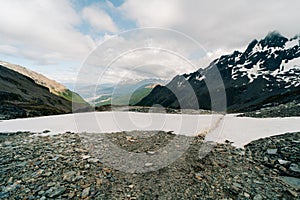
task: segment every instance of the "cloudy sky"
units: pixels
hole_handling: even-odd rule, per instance
[[[189,60],[198,67],[206,67],[207,63],[221,54],[228,53],[236,49],[242,50],[253,38],[262,39],[268,32],[276,30],[289,38],[300,33],[299,12],[300,0],[253,0],[249,1],[233,0],[212,0],[208,1],[196,0],[113,0],[109,1],[79,0],[0,0],[0,60],[11,62],[28,67],[62,83],[71,83],[76,81],[78,72],[83,71],[81,66],[90,65],[95,69],[105,70],[106,77],[103,81],[114,81],[114,77],[134,77],[138,79],[154,77],[171,78],[177,73],[183,73],[193,71],[193,67],[189,67]],[[142,29],[148,27],[156,27],[155,31],[147,29]],[[105,68],[110,63],[110,69]],[[132,29],[136,31],[125,32]],[[201,48],[197,49],[196,44]]]

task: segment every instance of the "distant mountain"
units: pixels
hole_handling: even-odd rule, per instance
[[[150,93],[154,86],[153,84],[148,84],[141,86],[132,92],[132,95],[131,93],[123,94],[116,94],[118,93],[113,94],[113,96],[108,95],[104,95],[99,98],[98,98],[95,100],[96,106],[111,105],[111,104],[116,105],[134,105],[139,102],[139,101],[145,97]]]
[[[84,98],[91,104],[97,106],[112,105],[110,104],[119,105],[134,105],[150,93],[151,91],[156,85],[165,83],[165,81],[158,79],[147,79],[131,83],[120,83],[116,85],[112,84],[105,84],[97,86],[93,85],[80,88],[78,88],[78,92],[83,95]],[[96,93],[94,91],[96,87]]]
[[[236,51],[229,55],[225,55],[215,60],[206,69],[200,69],[194,73],[175,76],[166,86],[157,86],[144,98],[135,105],[142,106],[151,106],[155,104],[160,104],[165,107],[178,108],[182,105],[187,108],[195,108],[195,105],[191,105],[191,100],[194,91],[196,95],[198,107],[202,109],[211,109],[211,101],[209,91],[205,82],[208,78],[213,79],[215,69],[219,71],[225,87],[228,112],[234,112],[249,111],[259,109],[265,106],[276,105],[293,101],[300,102],[300,35],[289,39],[276,32],[271,32],[263,40],[253,40],[248,46],[244,52]],[[217,93],[219,85],[215,85],[209,90]],[[178,100],[174,93],[181,94]],[[190,84],[192,91],[188,89]]]
[[[30,70],[24,67],[6,62],[2,61],[0,61],[0,65],[15,71],[28,77],[32,79],[38,84],[47,87],[50,91],[50,92],[54,94],[62,97],[66,99],[67,100],[72,101],[78,103],[86,103],[81,96],[76,93],[71,91],[61,84],[44,76],[44,75],[38,73]]]

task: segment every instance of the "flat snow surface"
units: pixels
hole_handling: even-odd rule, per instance
[[[68,131],[73,132],[106,133],[123,131],[142,130],[155,130],[172,131],[177,134],[193,136],[202,133],[207,133],[206,140],[220,142],[227,140],[234,142],[235,146],[241,147],[250,142],[257,139],[279,134],[290,132],[295,132],[300,131],[300,117],[278,118],[255,118],[237,117],[234,115],[199,115],[151,113],[123,112],[92,112],[88,113],[82,113],[31,118],[0,121],[0,132],[8,132],[27,131],[39,133],[45,130],[50,130],[50,134],[64,133]]]

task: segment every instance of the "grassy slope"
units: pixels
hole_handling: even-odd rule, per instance
[[[58,96],[60,96],[69,101],[71,101],[75,103],[87,104],[85,100],[78,94],[68,89],[66,89],[66,90],[62,92],[58,92]]]
[[[118,105],[128,105],[129,102],[129,105],[133,105],[140,101],[140,100],[146,96],[151,92],[152,88],[148,88],[142,87],[134,92],[133,94],[128,94],[120,96],[114,96],[112,102],[109,98],[108,100],[109,96],[104,96],[96,100],[99,100],[97,101],[108,99],[107,101],[100,102],[95,105],[97,106],[102,106],[111,104]]]

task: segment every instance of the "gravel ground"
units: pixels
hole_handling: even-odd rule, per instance
[[[294,101],[288,103],[276,105],[272,105],[262,108],[258,110],[244,113],[237,116],[246,117],[254,117],[258,118],[275,117],[289,117],[300,116],[300,102],[298,101]]]
[[[229,143],[215,145],[204,143],[204,136],[199,136],[191,139],[185,136],[176,136],[169,132],[143,132],[133,131],[99,135],[67,133],[53,136],[41,136],[30,133],[0,134],[0,199],[213,199],[299,199],[299,167],[299,149],[300,133],[294,133],[268,138],[252,142],[243,149],[237,149]],[[188,147],[176,161],[158,170],[141,173],[137,171],[128,172],[117,170],[106,164],[105,159],[101,157],[102,151],[97,151],[97,146],[104,146],[109,149],[112,145],[117,146],[126,151],[134,153],[155,154],[175,140],[176,146],[187,144],[178,141],[186,141],[191,142]],[[144,168],[152,168],[160,164],[158,160],[151,163],[145,163]],[[198,151],[206,146],[212,147],[211,151]],[[93,139],[91,143],[87,138]],[[117,156],[113,155],[112,160]]]

